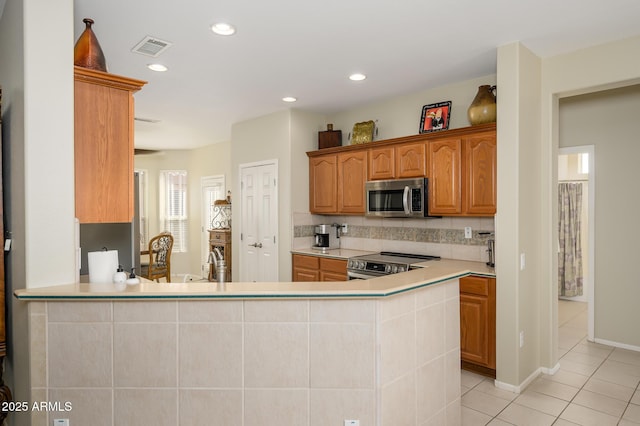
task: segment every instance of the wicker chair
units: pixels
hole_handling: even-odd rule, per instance
[[[171,253],[174,240],[172,235],[166,231],[153,237],[149,242],[149,247],[147,251],[142,251],[141,254],[149,254],[149,263],[141,263],[141,275],[146,278],[158,282],[160,278],[165,278],[167,282],[171,282],[171,266],[170,268]]]

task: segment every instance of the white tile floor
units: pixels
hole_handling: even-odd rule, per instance
[[[587,342],[587,308],[585,303],[564,301],[559,301],[559,342],[560,370],[553,376],[543,375],[538,378],[520,394],[500,390],[493,385],[493,380],[464,370],[461,377],[462,393],[462,426],[489,425],[544,426],[548,425],[569,426],[595,426],[618,425],[623,426],[640,424],[640,352],[631,351]]]

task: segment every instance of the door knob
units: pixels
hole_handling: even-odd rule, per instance
[[[263,247],[262,243],[256,243],[252,244],[249,244],[249,246],[252,246],[257,248],[261,248]]]

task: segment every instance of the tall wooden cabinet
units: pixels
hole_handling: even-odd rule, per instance
[[[134,210],[133,174],[134,126],[134,93],[142,88],[145,82],[76,66],[74,71],[75,129],[75,185],[76,217],[83,223],[104,223],[131,222]]]
[[[471,370],[495,377],[496,359],[496,282],[495,278],[476,276],[468,276],[460,279],[460,343],[462,367]]]

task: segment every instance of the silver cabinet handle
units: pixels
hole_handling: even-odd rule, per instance
[[[412,206],[409,204],[410,202],[409,196],[410,192],[410,187],[405,185],[403,193],[403,206],[405,214],[409,215],[411,212]]]
[[[256,243],[252,244],[249,244],[249,246],[252,246],[257,248],[261,248],[263,247],[262,243]]]

